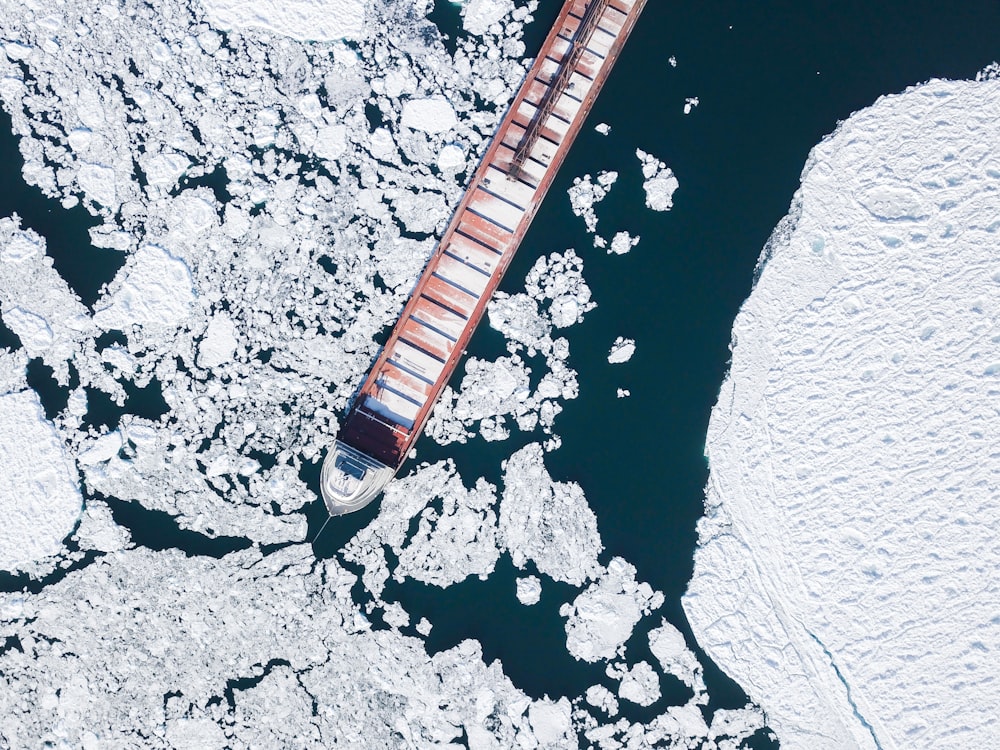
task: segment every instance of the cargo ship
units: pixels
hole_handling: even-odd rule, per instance
[[[443,236],[424,269],[387,342],[353,402],[321,469],[321,494],[331,516],[357,511],[376,499],[405,460],[460,359],[489,302],[641,12],[646,0],[566,0],[538,55],[495,134]]]

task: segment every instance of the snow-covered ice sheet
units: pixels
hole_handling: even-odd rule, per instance
[[[711,469],[694,575],[683,604],[693,628],[705,650],[762,705],[784,748],[962,748],[995,746],[1000,734],[996,647],[1000,640],[1000,589],[995,585],[1000,553],[1000,262],[1000,79],[975,82],[933,81],[880,101],[851,117],[810,153],[792,208],[765,248],[759,282],[734,323],[732,367],[712,415],[706,447]]]

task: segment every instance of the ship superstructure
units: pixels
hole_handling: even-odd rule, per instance
[[[454,369],[598,94],[641,11],[646,0],[567,0],[473,177],[451,221],[417,283],[384,348],[360,390],[324,462],[321,477],[322,496],[332,516],[356,511],[374,500],[403,463]]]

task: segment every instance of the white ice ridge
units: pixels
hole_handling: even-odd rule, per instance
[[[679,183],[671,169],[663,162],[638,148],[635,154],[640,161],[644,180],[643,187],[646,194],[646,204],[648,208],[658,211],[669,211],[673,206],[672,196],[679,186]]]
[[[1000,79],[975,82],[935,81],[883,99],[851,117],[811,152],[789,214],[765,248],[759,282],[734,323],[731,370],[712,415],[706,447],[711,469],[694,575],[683,603],[700,645],[764,707],[784,748],[985,748],[997,744],[1000,685],[996,679],[1000,592],[993,583],[1000,562],[1000,263]]]
[[[259,29],[300,40],[321,41],[353,40],[360,37],[363,27],[367,2],[363,0],[199,0],[209,21],[214,27],[222,31],[230,31],[234,29]],[[216,47],[219,43],[213,40]]]
[[[37,394],[31,390],[0,395],[0,466],[3,470],[0,491],[0,570],[11,571],[61,552],[63,539],[70,533],[80,514],[82,501],[72,460],[65,452],[54,426],[46,418]]]

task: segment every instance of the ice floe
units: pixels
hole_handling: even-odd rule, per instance
[[[81,499],[72,458],[66,454],[54,426],[46,418],[38,397],[33,390],[0,394],[0,464],[3,468],[3,480],[0,484],[0,512],[4,520],[0,527],[0,570],[14,570],[57,554],[62,548],[62,542],[75,525],[81,510]]]
[[[356,39],[361,36],[367,3],[363,0],[260,0],[201,0],[208,19],[215,29],[227,31],[235,29],[258,29],[297,39],[315,41],[335,41],[343,39]],[[213,53],[219,49],[219,40],[211,36],[209,31],[198,37],[199,45],[208,52]]]
[[[515,565],[523,569],[530,560],[538,571],[558,581],[579,585],[598,577],[603,569],[597,558],[604,548],[598,532],[596,518],[578,484],[553,481],[544,464],[542,446],[533,442],[517,452],[506,461],[504,468],[504,485],[499,514],[499,540],[509,552]]]
[[[618,178],[618,173],[613,171],[601,171],[595,180],[590,174],[574,179],[573,185],[567,190],[569,196],[573,213],[583,218],[589,233],[593,234],[596,230],[598,221],[595,206],[605,199]]]
[[[998,562],[997,399],[1000,366],[997,246],[1000,210],[1000,80],[929,82],[854,114],[811,152],[788,217],[777,227],[762,256],[759,282],[734,323],[731,369],[711,418],[706,448],[711,470],[696,567],[683,605],[701,646],[762,705],[784,748],[984,747],[996,741],[995,646],[1000,640],[997,589],[988,582]]]
[[[656,592],[646,583],[640,583],[635,580],[636,568],[621,558],[613,558],[597,580],[588,587],[570,604],[563,605],[559,613],[566,618],[567,648],[575,658],[590,662],[613,659],[622,656],[625,642],[629,639],[635,626],[643,616],[660,607],[664,601],[662,593]]]
[[[607,357],[607,361],[612,364],[619,364],[627,362],[631,359],[635,352],[635,340],[619,336],[614,341]]]
[[[519,602],[527,606],[535,605],[540,601],[541,593],[541,581],[535,576],[528,576],[516,579],[516,595]]]
[[[646,204],[648,208],[657,211],[669,211],[673,205],[673,195],[679,186],[679,183],[673,172],[666,164],[655,157],[637,148],[636,155],[640,161],[644,180],[643,187],[646,194]]]

